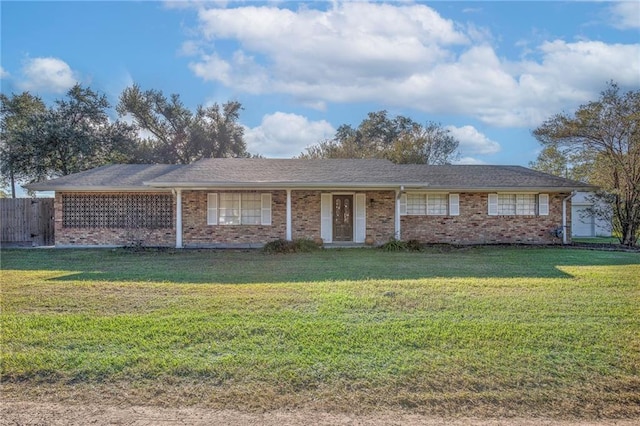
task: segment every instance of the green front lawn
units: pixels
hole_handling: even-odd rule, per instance
[[[13,398],[48,398],[61,401],[204,406],[243,409],[309,408],[355,412],[401,409],[432,414],[493,416],[502,415],[568,416],[584,418],[640,416],[640,256],[636,253],[605,252],[554,248],[442,248],[413,253],[391,253],[368,249],[326,250],[308,254],[268,255],[260,252],[196,251],[129,252],[122,250],[2,250],[1,374],[3,395]]]
[[[620,240],[621,239],[615,236],[609,237],[572,237],[571,241],[574,243],[578,243],[583,244],[581,243],[600,245],[604,245],[621,246]]]

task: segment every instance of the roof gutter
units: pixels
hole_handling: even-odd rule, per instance
[[[366,182],[362,183],[354,182],[262,182],[190,182],[186,183],[172,182],[145,182],[142,184],[157,188],[171,188],[194,189],[229,188],[249,188],[272,189],[285,189],[289,188],[304,189],[311,188],[315,189],[326,188],[387,188],[391,189],[397,188],[398,183],[384,183]]]
[[[249,188],[268,189],[351,189],[355,188],[370,189],[396,189],[401,186],[404,191],[424,191],[435,192],[439,191],[458,192],[529,192],[534,193],[575,191],[577,187],[499,187],[495,186],[489,187],[434,186],[427,183],[406,183],[398,182],[392,183],[360,182],[188,182],[184,183],[178,182],[164,182],[150,181],[143,184],[155,188],[178,188],[196,190],[204,190],[216,188],[243,189]]]

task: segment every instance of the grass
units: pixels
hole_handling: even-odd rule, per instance
[[[14,398],[48,398],[53,400],[182,406],[187,405],[254,410],[302,407],[350,412],[397,410],[441,415],[589,417],[640,417],[640,256],[636,253],[540,248],[444,248],[415,252],[387,252],[363,249],[333,250],[285,255],[226,251],[150,251],[135,253],[122,250],[3,250],[2,255],[1,370],[3,395]]]
[[[616,245],[620,245],[620,242],[619,238],[611,236],[613,237],[572,237],[572,241],[576,243],[604,244]]]

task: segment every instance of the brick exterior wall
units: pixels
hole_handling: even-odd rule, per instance
[[[373,238],[374,244],[379,245],[383,244],[391,239],[395,237],[395,191],[368,191],[366,195],[366,236]]]
[[[171,247],[175,247],[175,233],[174,226],[170,228],[156,229],[95,228],[84,228],[64,227],[63,222],[62,193],[56,191],[54,202],[55,216],[54,220],[55,234],[55,246],[120,246],[135,245],[141,242],[143,246],[163,247],[167,246]],[[121,194],[132,195],[131,191],[126,193],[107,193],[117,195]],[[173,213],[175,219],[175,199],[173,205]],[[73,194],[70,191],[63,194]],[[143,194],[150,194],[150,192],[146,192]]]
[[[286,235],[286,191],[212,191],[182,191],[183,223],[183,246],[188,247],[203,247],[220,245],[245,244],[261,244],[278,239],[284,239]],[[252,192],[259,193],[272,192],[272,207],[271,211],[272,219],[271,225],[207,225],[207,193],[219,193],[230,192]]]
[[[386,242],[394,235],[395,191],[366,191],[365,195],[366,201],[366,236],[370,236],[379,244]],[[330,191],[293,191],[292,192],[292,239],[305,238],[319,238],[321,234],[321,193],[330,193]],[[355,191],[353,195],[364,192],[362,191]]]
[[[562,201],[569,193],[549,194],[549,216],[487,216],[488,193],[460,193],[460,216],[401,216],[401,240],[415,239],[425,243],[478,244],[513,243],[536,244],[559,244],[563,239],[552,236],[551,231],[562,225]],[[286,237],[286,190],[272,191],[272,225],[246,225],[234,226],[207,225],[207,193],[225,191],[182,191],[183,217],[183,243],[185,247],[203,247],[228,244],[260,245],[273,240]],[[130,245],[141,239],[146,246],[175,246],[175,226],[165,229],[139,229],[75,228],[63,227],[62,208],[62,193],[55,193],[55,238],[57,246],[112,245]],[[382,244],[394,237],[395,191],[366,191],[366,236],[374,238],[375,244]],[[292,190],[292,238],[318,238],[320,234],[320,208],[322,191]],[[567,201],[567,225],[570,230],[571,201]],[[175,199],[173,205],[175,222]]]
[[[298,191],[292,190],[291,198],[292,210],[292,239],[306,238],[311,239],[320,238],[321,232],[321,191]]]
[[[401,240],[415,239],[425,243],[474,244],[520,243],[527,244],[558,244],[562,242],[562,237],[558,238],[552,235],[551,231],[562,226],[562,201],[569,193],[549,194],[549,216],[491,216],[487,215],[488,193],[460,193],[460,216],[401,216]],[[570,201],[567,201],[567,229],[570,229]]]

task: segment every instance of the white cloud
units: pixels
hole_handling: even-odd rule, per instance
[[[463,155],[476,154],[494,154],[500,151],[500,144],[488,138],[472,126],[468,125],[462,127],[450,126],[445,127],[460,143],[459,150]]]
[[[193,40],[188,40],[183,42],[179,50],[178,49],[178,54],[182,56],[194,56],[203,53],[198,41]]]
[[[79,81],[76,74],[67,63],[60,59],[51,57],[30,58],[26,61],[22,69],[23,78],[17,83],[21,89],[29,91],[40,91],[56,93],[61,93],[66,91]]]
[[[137,128],[137,135],[142,139],[156,139],[155,135],[150,131],[145,129],[139,128]],[[135,120],[131,114],[128,113],[118,119],[125,123],[131,125],[135,124]]]
[[[327,103],[377,102],[387,107],[416,108],[428,113],[469,115],[491,125],[507,127],[536,126],[552,113],[570,109],[597,97],[607,81],[614,80],[623,88],[639,86],[640,80],[640,44],[614,44],[585,40],[574,42],[551,40],[535,46],[527,45],[525,59],[508,59],[498,55],[491,43],[492,35],[470,24],[461,25],[444,18],[424,4],[349,3],[336,3],[327,10],[318,10],[303,6],[296,10],[267,6],[249,6],[225,9],[219,8],[199,9],[201,40],[188,42],[182,49],[196,55],[190,67],[201,79],[221,83],[231,88],[253,94],[276,93],[289,95],[303,105],[325,108]],[[233,46],[231,53],[219,46]]]
[[[301,154],[307,146],[313,145],[331,137],[335,134],[335,130],[330,123],[324,120],[318,121],[309,121],[306,117],[295,114],[280,112],[264,116],[260,125],[253,128],[245,128],[245,138],[249,152],[259,154],[271,158],[284,158],[291,157]]]
[[[229,62],[221,58],[216,54],[206,55],[201,55],[201,62],[193,62],[189,64],[190,69],[198,76],[202,77],[205,80],[212,80],[220,82],[228,86],[245,91],[245,92],[255,94],[263,93],[265,87],[268,87],[269,81],[266,71],[263,67],[256,63],[251,56],[246,56],[242,51],[237,51]]]
[[[9,72],[7,72],[1,65],[0,68],[0,78],[8,78],[10,76]]]
[[[610,8],[611,17],[613,26],[619,29],[636,29],[640,28],[640,3],[636,1],[621,1],[613,4]]]
[[[202,78],[242,88],[250,87],[252,93],[284,92],[296,95],[316,97],[315,91],[325,85],[348,84],[356,86],[369,86],[372,80],[410,75],[411,70],[426,63],[435,63],[450,54],[440,46],[467,43],[467,38],[455,28],[453,22],[442,18],[433,10],[423,5],[396,6],[381,4],[357,3],[341,3],[326,11],[303,8],[297,11],[268,6],[260,7],[253,6],[228,9],[202,9],[199,14],[202,34],[208,41],[236,39],[242,47],[229,58],[220,58],[219,53],[202,55],[201,60],[192,64],[192,69]],[[268,69],[260,65],[257,59],[267,57]],[[259,78],[250,78],[250,74],[256,74]]]
[[[487,164],[483,161],[472,157],[461,157],[461,158],[454,162],[454,164],[469,165],[482,165]]]

